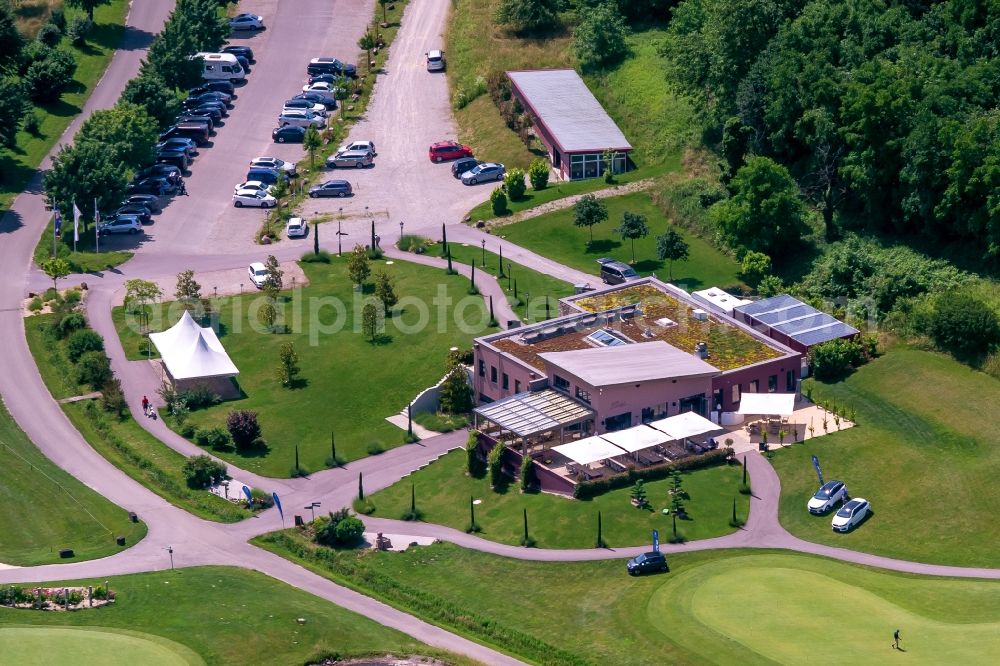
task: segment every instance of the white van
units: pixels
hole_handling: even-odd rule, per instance
[[[196,53],[194,57],[204,61],[202,77],[206,80],[227,80],[233,83],[245,80],[246,74],[234,55],[227,53],[203,53]]]

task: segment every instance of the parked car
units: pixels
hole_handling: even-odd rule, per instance
[[[215,130],[215,121],[209,116],[194,115],[185,113],[180,115],[175,119],[175,123],[179,125],[183,123],[196,123],[204,125],[210,135]]]
[[[293,177],[297,175],[297,168],[294,163],[269,156],[254,157],[250,162],[250,167],[254,168],[258,167],[275,169],[284,171],[288,175]]]
[[[143,206],[153,213],[160,212],[161,207],[158,196],[150,194],[133,194],[125,198],[121,203],[124,206],[135,205],[139,205]]]
[[[306,128],[293,125],[286,125],[286,126],[275,128],[272,132],[272,140],[278,143],[302,143]]]
[[[151,222],[151,212],[149,208],[141,204],[128,204],[122,206],[115,211],[114,216],[130,215],[138,217],[141,224],[147,224]]]
[[[475,185],[481,182],[485,182],[493,180],[498,181],[502,181],[505,174],[505,166],[500,163],[492,163],[486,162],[476,166],[460,176],[464,185]]]
[[[314,114],[327,117],[328,111],[325,105],[306,99],[289,99],[284,102],[283,107],[283,111],[294,110],[305,110],[313,112]]]
[[[459,143],[455,141],[442,141],[431,145],[429,149],[429,157],[432,162],[438,162],[465,157],[472,157],[473,153],[471,147]]]
[[[195,102],[185,106],[183,110],[187,113],[191,113],[191,109],[213,108],[218,109],[221,118],[228,116],[228,107],[222,102],[218,100],[208,99],[202,99],[198,102]]]
[[[126,191],[128,195],[137,194],[149,194],[161,196],[173,194],[177,190],[177,185],[164,177],[158,176],[148,176],[150,177],[140,178],[129,184]]]
[[[321,73],[314,75],[310,75],[307,80],[308,84],[311,84],[323,82],[333,84],[341,83],[344,77],[341,75],[330,73]]]
[[[248,268],[248,273],[250,281],[258,288],[262,288],[267,280],[267,271],[263,263],[259,262],[252,262]]]
[[[426,67],[428,72],[440,71],[444,71],[446,67],[446,63],[443,50],[431,50],[426,53]]]
[[[256,62],[252,48],[241,45],[226,45],[219,51],[223,53],[228,53],[245,57],[248,61],[252,63]]]
[[[288,175],[283,171],[265,167],[252,167],[247,174],[246,181],[256,181],[261,182],[267,185],[273,185],[277,182],[279,178],[284,180],[287,183],[289,179]]]
[[[196,99],[203,103],[209,101],[217,101],[221,102],[231,109],[232,105],[232,96],[224,92],[213,90],[206,90],[204,85],[201,89],[196,88],[189,91],[189,96],[185,99]]]
[[[230,54],[235,57],[237,61],[246,74],[249,74],[251,71],[250,65],[250,61],[245,57],[241,55],[237,54]]]
[[[198,150],[196,142],[191,139],[183,137],[175,137],[159,142],[156,146],[156,151],[165,150],[183,150],[190,158],[198,154]]]
[[[322,104],[329,111],[337,108],[337,100],[330,94],[317,91],[310,91],[292,97],[291,100],[307,100],[317,104]]]
[[[462,175],[482,163],[481,161],[471,157],[469,158],[461,158],[455,161],[451,166],[452,175],[457,179],[461,179]]]
[[[334,96],[343,89],[343,88],[332,83],[324,82],[317,82],[308,84],[302,87],[302,92],[318,92],[327,94]]]
[[[162,149],[157,151],[156,156],[156,162],[174,166],[183,171],[187,170],[190,160],[185,150],[181,149]]]
[[[601,278],[604,283],[612,285],[619,284],[632,280],[638,279],[639,276],[633,268],[627,264],[608,258],[600,258],[596,261],[601,265],[600,272]]]
[[[196,142],[199,146],[204,146],[209,142],[210,126],[206,123],[191,121],[184,121],[176,124],[170,127],[158,136],[160,141],[178,137],[189,138]]]
[[[313,187],[309,191],[309,196],[314,198],[319,197],[345,197],[352,194],[352,187],[348,181],[344,180],[331,180]]]
[[[277,121],[279,126],[292,125],[303,127],[314,127],[321,128],[326,125],[326,119],[310,111],[291,109],[289,110],[283,110],[279,116]]]
[[[628,560],[626,565],[627,571],[630,575],[636,576],[640,574],[657,571],[664,572],[670,571],[665,555],[660,552],[646,552]]]
[[[374,156],[377,156],[377,153],[374,142],[365,140],[366,141],[355,141],[351,143],[340,146],[337,152],[358,151],[366,151],[370,153]]]
[[[848,500],[834,516],[832,522],[832,530],[840,532],[847,532],[860,523],[870,512],[870,504],[866,499],[860,498]]]
[[[138,216],[125,214],[113,216],[102,222],[98,227],[98,233],[103,236],[111,234],[135,234],[142,231],[141,221]]]
[[[370,152],[357,150],[358,151],[350,151],[340,152],[327,158],[326,165],[329,168],[364,168],[373,165],[373,157]]]
[[[344,63],[335,58],[327,57],[319,57],[311,60],[307,66],[307,74],[311,76],[325,73],[336,74],[340,74],[352,78],[357,78],[357,70],[355,65]]]
[[[258,181],[246,181],[234,187],[234,193],[235,193],[241,190],[256,191],[262,191],[270,193],[274,186]]]
[[[276,199],[271,195],[265,191],[244,190],[240,190],[233,194],[233,205],[237,208],[248,207],[271,208],[276,205]]]
[[[140,170],[137,174],[137,179],[152,177],[162,177],[172,183],[178,183],[182,177],[182,173],[177,166],[169,164],[158,163]]]
[[[208,104],[188,109],[188,114],[194,116],[202,116],[211,118],[214,123],[218,123],[222,120],[223,113],[222,109],[217,106]]]
[[[250,13],[241,13],[231,18],[229,21],[230,28],[235,31],[244,30],[263,30],[265,26],[261,16]]]
[[[198,95],[214,91],[227,94],[230,98],[230,100],[236,98],[235,87],[232,82],[224,80],[210,80],[204,82],[200,85],[188,91],[188,95]]]
[[[290,238],[297,237],[303,237],[307,235],[308,231],[308,225],[299,217],[291,217],[286,224],[286,237]]]
[[[807,507],[809,512],[815,514],[821,514],[825,513],[831,509],[838,503],[847,498],[847,488],[843,481],[836,480],[830,480],[820,487],[813,497],[808,500]]]

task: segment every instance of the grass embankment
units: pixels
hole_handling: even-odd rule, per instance
[[[689,245],[690,258],[686,261],[674,262],[672,281],[666,261],[658,260],[656,250],[656,236],[663,234],[671,225],[646,192],[638,192],[622,196],[603,199],[609,213],[607,221],[593,227],[594,241],[590,243],[590,229],[573,225],[574,212],[572,207],[546,214],[503,227],[498,231],[505,239],[555,261],[595,275],[599,275],[598,257],[609,257],[628,263],[632,260],[632,243],[613,233],[626,211],[645,215],[650,231],[649,236],[635,241],[636,271],[643,275],[655,274],[661,279],[670,281],[689,290],[717,286],[725,288],[739,283],[737,275],[738,265],[733,258],[722,253],[708,242],[677,226],[673,226],[685,239]]]
[[[220,340],[240,372],[239,384],[246,397],[190,413],[189,421],[196,426],[224,426],[229,411],[240,409],[257,410],[268,453],[244,456],[231,451],[215,453],[242,468],[270,476],[288,476],[294,464],[297,445],[301,467],[313,471],[324,468],[331,450],[330,433],[335,432],[338,457],[350,461],[403,444],[405,432],[383,419],[398,412],[422,390],[436,383],[444,375],[449,347],[468,348],[473,337],[487,332],[488,315],[481,296],[468,296],[468,278],[446,275],[443,270],[402,262],[372,262],[373,271],[385,270],[395,281],[397,295],[405,301],[384,321],[384,330],[373,343],[362,334],[360,313],[370,293],[371,279],[364,295],[355,292],[346,271],[347,257],[325,264],[302,264],[311,285],[283,294],[279,309],[285,312],[278,322],[290,326],[290,334],[268,333],[255,317],[265,298],[257,294],[215,300],[220,313]],[[294,388],[284,388],[276,378],[280,346],[292,342],[302,371]],[[129,329],[121,315],[116,315],[123,344],[130,358],[141,358],[142,339]],[[167,303],[159,311],[172,312],[174,320],[151,318],[153,331],[172,325],[181,311]]]
[[[417,509],[422,512],[424,521],[464,530],[470,521],[469,498],[482,500],[475,508],[477,523],[483,528],[479,536],[503,543],[518,545],[523,535],[523,510],[528,509],[530,535],[540,548],[587,548],[595,546],[597,532],[597,513],[601,511],[603,540],[611,547],[633,546],[651,542],[652,529],[658,529],[664,543],[672,536],[672,519],[659,512],[670,504],[668,479],[645,483],[651,509],[638,509],[630,504],[630,488],[618,489],[589,500],[573,500],[543,493],[521,493],[516,481],[498,493],[490,489],[488,478],[469,477],[465,472],[465,453],[456,450],[391,486],[371,496],[376,516],[397,519],[410,509],[411,484],[415,492]],[[690,540],[719,536],[734,531],[729,525],[733,499],[737,499],[738,517],[746,519],[749,497],[738,493],[742,468],[721,466],[682,474],[683,486],[689,497],[683,502],[691,520],[677,520],[678,533]]]
[[[204,519],[225,522],[235,522],[247,517],[250,513],[213,494],[188,488],[181,469],[186,458],[168,447],[144,430],[129,415],[120,420],[104,412],[92,401],[65,404],[61,407],[75,427],[93,448],[131,477],[172,503]],[[42,378],[53,397],[60,398],[89,393],[91,388],[75,383],[76,372],[66,355],[64,342],[53,340],[44,330],[54,321],[55,315],[36,315],[25,319],[26,338]]]
[[[23,566],[60,562],[58,551],[65,547],[75,551],[74,560],[93,559],[111,555],[123,549],[115,544],[115,536],[125,536],[127,545],[132,546],[146,535],[145,523],[131,523],[125,510],[104,499],[58,467],[41,453],[15,423],[5,408],[0,403],[0,469],[4,470],[0,484],[0,533],[6,536],[0,540],[0,563]]]
[[[290,530],[257,538],[255,542],[328,576],[446,628],[511,652],[530,662],[547,665],[607,664],[802,663],[817,655],[832,658],[844,653],[856,662],[887,651],[893,628],[902,627],[907,659],[929,664],[952,662],[952,657],[988,664],[997,648],[997,630],[1000,623],[1000,586],[997,582],[924,578],[867,569],[806,555],[762,552],[749,555],[733,551],[703,551],[670,556],[671,573],[631,578],[625,573],[624,560],[546,563],[508,559],[443,544],[410,549],[404,553],[337,552],[315,547]],[[586,627],[586,637],[567,627]]]
[[[811,383],[815,399],[855,409],[860,427],[830,434],[812,444],[787,448],[775,454],[773,463],[782,480],[781,521],[794,534],[811,541],[910,560],[964,566],[1000,567],[996,546],[1000,539],[1000,526],[995,519],[996,473],[1000,466],[1000,417],[987,406],[1000,404],[1000,382],[940,354],[896,346],[843,381],[833,384]],[[817,488],[817,478],[809,458],[818,455],[825,478],[845,480],[851,495],[871,500],[874,515],[849,535],[834,534],[830,527],[831,516],[813,516],[805,510],[806,501]]]
[[[253,571],[222,567],[201,567],[115,577],[110,579],[110,588],[118,595],[113,606],[68,613],[48,613],[0,608],[0,643],[6,626],[59,627],[99,627],[103,629],[125,629],[174,641],[197,653],[206,663],[239,665],[260,663],[289,664],[311,663],[327,655],[341,658],[388,653],[438,655],[451,663],[470,663],[441,653],[394,630]],[[96,654],[94,659],[80,661],[85,655],[74,655],[71,661],[77,664],[107,664]],[[74,585],[104,585],[103,579],[71,583]]]

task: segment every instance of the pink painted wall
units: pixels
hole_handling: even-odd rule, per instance
[[[520,386],[520,392],[540,388],[539,384],[544,383],[545,379],[541,373],[530,369],[498,351],[487,347],[483,344],[474,345],[474,384],[476,403],[482,402],[482,395],[493,401],[515,394]],[[505,373],[508,377],[507,388],[503,389],[503,377]],[[493,380],[493,368],[496,368],[496,381]]]
[[[757,392],[764,393],[768,392],[768,381],[770,376],[777,375],[777,382],[776,393],[787,393],[796,391],[800,377],[801,353],[795,355],[758,364],[745,368],[728,372],[714,378],[712,382],[712,392],[721,389],[723,398],[722,405],[722,411],[728,412],[737,410],[739,406],[739,399],[734,399],[732,386],[740,385],[740,396],[745,392],[750,392],[750,385],[752,381],[757,380],[758,384]],[[787,371],[792,371],[792,385],[790,389],[787,385]],[[714,396],[709,408],[715,410],[715,401]]]

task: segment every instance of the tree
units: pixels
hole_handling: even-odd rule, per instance
[[[125,288],[124,305],[128,311],[139,314],[141,322],[148,324],[148,319],[147,304],[154,301],[162,296],[162,291],[156,283],[151,281],[136,278],[125,281]],[[145,318],[146,322],[142,322]]]
[[[253,448],[261,437],[261,429],[256,412],[251,410],[232,410],[227,417],[227,428],[237,450],[241,451]]]
[[[279,353],[279,362],[278,377],[282,385],[286,387],[291,387],[295,382],[297,376],[300,372],[299,362],[299,358],[291,342],[286,342],[281,345]]]
[[[663,234],[656,238],[657,254],[660,259],[668,261],[669,280],[673,280],[672,271],[672,263],[675,261],[683,261],[689,259],[689,246],[681,234],[671,227]]]
[[[361,245],[356,245],[349,258],[347,267],[348,273],[353,284],[358,285],[363,285],[370,275],[371,271],[366,251]]]
[[[2,77],[0,81],[0,146],[13,147],[16,141],[16,135],[21,126],[26,110],[30,108],[30,104],[25,86],[18,80],[12,77]],[[2,12],[0,12],[0,19],[2,19]]]
[[[177,274],[175,297],[182,305],[184,309],[189,311],[199,307],[202,299],[201,286],[194,278],[194,271],[189,269]]]
[[[550,172],[550,168],[548,162],[543,159],[536,159],[531,164],[528,171],[528,175],[532,188],[536,191],[542,190],[546,188],[548,183]]]
[[[525,190],[526,192],[525,175],[524,170],[517,168],[512,168],[505,174],[504,181],[504,187],[508,196],[511,201],[518,201],[524,198]]]
[[[501,0],[494,15],[495,23],[502,25],[510,25],[518,32],[540,32],[553,27],[558,23],[558,16],[559,0]]]
[[[632,265],[636,262],[634,250],[634,240],[648,236],[649,232],[649,228],[644,215],[633,213],[626,211],[623,215],[622,221],[616,231],[624,239],[630,240],[631,244]]]
[[[151,44],[147,56],[149,66],[165,83],[169,89],[187,89],[197,85],[201,78],[204,63],[196,59],[189,59],[189,55],[199,51],[187,38],[179,34],[179,27],[172,21],[168,20],[160,34]]]
[[[375,276],[375,297],[381,301],[387,313],[398,303],[398,298],[395,292],[392,278],[384,271],[378,271]]]
[[[758,287],[763,280],[770,275],[772,264],[770,257],[766,254],[760,252],[748,251],[743,256],[738,274],[740,278],[750,286],[755,288]]]
[[[167,85],[153,67],[149,66],[143,68],[140,75],[128,81],[119,99],[119,105],[124,103],[139,105],[145,108],[147,114],[155,119],[159,127],[163,129],[171,125],[181,109],[181,104],[177,96]]]
[[[120,102],[115,107],[94,111],[81,127],[76,139],[78,147],[82,142],[95,142],[110,154],[111,159],[135,170],[153,162],[159,130],[156,120],[147,113],[146,107],[128,102]]]
[[[366,52],[367,56],[366,60],[367,70],[370,74],[371,70],[372,55],[371,52],[376,46],[376,41],[371,32],[366,30],[362,37],[358,40],[358,47]]]
[[[71,270],[69,262],[63,258],[54,257],[42,263],[40,267],[45,274],[53,280],[53,289],[58,292],[57,284],[57,280],[70,274]]]
[[[89,211],[91,202],[97,199],[100,210],[113,210],[124,197],[131,174],[130,170],[114,160],[108,151],[94,142],[84,142],[75,146],[64,145],[53,159],[51,168],[45,172],[43,183],[49,205],[68,211],[73,201],[79,202],[81,211]]]
[[[278,315],[277,310],[271,301],[269,300],[262,304],[258,310],[258,317],[268,331],[273,333],[276,320]]]
[[[745,163],[745,158],[749,148],[753,130],[742,122],[741,118],[734,116],[727,119],[723,128],[722,143],[722,152],[728,166],[727,178],[731,178]]]
[[[89,328],[78,330],[71,334],[67,342],[66,350],[67,356],[71,362],[76,363],[84,353],[95,351],[98,352],[103,352],[104,348],[103,338],[97,332]]]
[[[455,365],[450,369],[441,386],[439,400],[440,410],[447,414],[464,414],[470,412],[473,406],[473,389],[469,382],[467,370],[460,365]]]
[[[984,355],[1000,342],[1000,324],[996,311],[985,301],[966,291],[953,291],[943,293],[936,297],[930,327],[930,335],[938,347],[962,357],[976,357]]]
[[[630,497],[633,504],[639,508],[646,506],[647,502],[647,492],[645,489],[643,480],[639,478],[636,482],[630,492]]]
[[[608,213],[606,205],[593,194],[587,194],[578,199],[574,206],[574,225],[580,227],[587,227],[590,231],[590,239],[589,243],[593,243],[593,227],[598,224],[604,221],[608,218]]]
[[[387,26],[387,15],[386,13],[387,5],[393,2],[393,0],[378,0],[378,4],[381,6],[383,14],[383,19],[382,23]]]
[[[76,383],[89,385],[94,390],[98,390],[113,377],[109,359],[103,351],[89,351],[84,353],[78,358],[76,369]]]
[[[112,0],[64,0],[65,4],[71,7],[80,9],[87,12],[88,19],[93,22],[94,20],[94,11],[96,7],[110,4]]]
[[[504,446],[497,442],[490,450],[487,456],[487,466],[491,488],[495,490],[499,489],[504,482],[502,464]]]
[[[207,455],[197,455],[187,459],[182,467],[182,471],[188,486],[194,489],[203,489],[215,485],[229,477],[226,466]]]
[[[866,360],[866,355],[861,344],[850,340],[836,339],[812,347],[809,352],[810,364],[813,374],[817,380],[827,382],[837,381],[846,376],[851,369],[860,365]]]
[[[315,157],[316,151],[322,147],[322,139],[319,133],[314,126],[310,126],[306,131],[303,137],[303,147],[308,152],[310,161],[310,170],[315,170]]]
[[[581,21],[573,31],[573,49],[578,59],[585,69],[594,68],[614,64],[623,59],[630,52],[627,40],[629,29],[614,3],[602,3],[582,14]]]
[[[344,115],[344,103],[349,97],[349,93],[346,87],[342,86],[337,86],[333,93],[338,105],[340,118],[343,119]]]
[[[282,201],[290,194],[288,183],[284,177],[279,177],[272,187],[270,192],[275,200],[275,206],[279,213],[282,205]]]
[[[508,202],[507,196],[502,187],[498,187],[492,191],[490,197],[491,207],[494,214],[498,216],[503,214],[508,211],[507,201]]]
[[[24,39],[17,27],[16,18],[9,2],[0,2],[0,71],[5,71],[9,66],[14,64],[19,57],[24,44]]]
[[[723,241],[734,249],[742,247],[774,257],[791,250],[797,246],[806,230],[804,203],[799,199],[797,185],[785,167],[766,157],[750,157],[745,165],[739,169],[730,184],[734,196],[712,206],[710,213]]]
[[[337,543],[344,545],[352,545],[358,542],[362,537],[364,530],[364,523],[356,517],[352,516],[348,516],[342,520],[336,525],[335,532]]]
[[[365,304],[362,310],[362,329],[363,335],[369,339],[369,341],[374,342],[376,336],[379,331],[379,317],[378,308],[371,302]]]
[[[278,294],[283,289],[283,272],[280,268],[280,264],[274,255],[269,255],[265,262],[265,267],[266,275],[262,289],[265,293],[272,301],[276,299]]]
[[[670,507],[672,515],[682,515],[685,513],[683,501],[685,497],[685,492],[682,486],[682,476],[680,470],[674,469],[670,472],[671,487],[669,492],[670,494]]]
[[[57,101],[63,92],[73,80],[77,66],[75,59],[70,52],[60,49],[49,49],[44,58],[33,62],[28,68],[24,75],[23,80],[27,86],[31,99],[40,103],[49,103]]]

